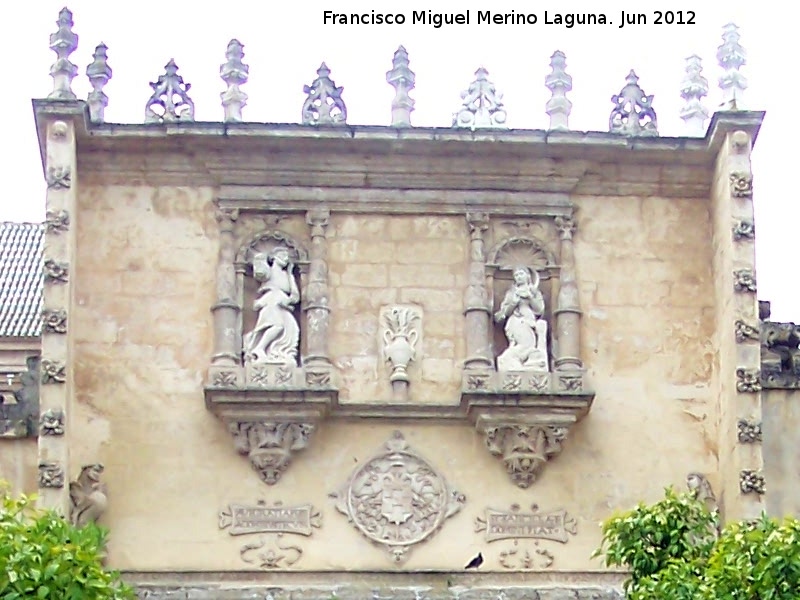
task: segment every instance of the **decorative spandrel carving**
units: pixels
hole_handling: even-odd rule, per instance
[[[656,114],[652,107],[653,95],[646,95],[638,83],[638,77],[632,69],[626,79],[626,84],[619,94],[612,96],[611,100],[615,105],[609,119],[609,132],[621,135],[647,137],[658,136]]]
[[[153,89],[153,93],[146,103],[145,112],[145,123],[159,122],[166,123],[182,121],[194,121],[194,104],[188,94],[192,84],[185,84],[182,76],[178,75],[178,67],[172,58],[165,67],[165,74],[158,77],[158,81],[149,83]]]
[[[40,359],[37,355],[26,358],[27,370],[20,375],[21,387],[13,393],[15,403],[0,402],[0,437],[13,438],[36,436],[39,408]]]
[[[386,550],[397,564],[403,562],[412,546],[423,542],[441,528],[445,520],[458,512],[465,501],[465,497],[451,488],[443,477],[423,458],[410,448],[400,432],[395,432],[394,436],[385,445],[385,450],[355,470],[346,484],[337,492],[331,495],[336,499],[336,506],[363,535]]]
[[[47,233],[59,233],[67,231],[69,229],[70,221],[68,211],[64,210],[58,211],[47,211],[46,215],[45,226]]]
[[[800,388],[800,327],[790,322],[785,323],[766,321],[761,323],[761,383],[766,388],[778,389],[783,388],[789,389]]]
[[[40,380],[42,384],[61,384],[66,382],[66,364],[57,361],[42,360],[40,364],[41,378]]]
[[[739,485],[741,493],[745,494],[756,493],[754,494],[762,495],[766,493],[765,479],[763,475],[753,470],[741,470],[740,475]]]
[[[755,273],[749,269],[741,269],[733,272],[734,286],[735,291],[740,292],[756,292],[757,287]]]
[[[742,320],[737,320],[735,323],[735,338],[737,343],[742,343],[749,340],[760,340],[760,330],[758,326],[749,324]]]
[[[453,126],[472,129],[505,127],[506,115],[502,100],[502,94],[497,92],[494,84],[488,80],[488,71],[481,67],[475,73],[476,78],[470,85],[468,89],[461,94],[463,105],[453,118]]]
[[[317,77],[310,86],[304,86],[303,91],[307,96],[302,109],[302,123],[306,125],[346,125],[347,111],[346,106],[342,98],[343,87],[337,87],[329,77],[331,72],[324,62],[317,71]]]
[[[392,370],[390,381],[409,382],[407,370],[409,363],[416,358],[417,342],[420,336],[421,326],[421,310],[414,306],[391,306],[383,309],[381,321],[383,327],[382,336],[384,344],[383,349],[384,358],[391,364]]]
[[[50,333],[64,334],[67,330],[67,314],[65,309],[46,309],[42,311],[42,327],[45,332]]]
[[[59,410],[49,410],[41,414],[39,425],[41,435],[48,435],[57,436],[64,435],[65,431],[65,416],[63,411]]]
[[[69,268],[68,263],[60,262],[50,259],[45,259],[43,264],[44,280],[47,283],[66,283],[68,280],[68,276]]]
[[[253,468],[265,483],[272,485],[277,483],[290,464],[294,453],[307,447],[315,426],[309,423],[289,422],[234,422],[229,425],[234,438],[234,442],[237,452],[248,457]]]
[[[492,454],[501,458],[512,481],[520,488],[527,488],[535,481],[550,458],[559,454],[562,449],[562,444],[568,433],[568,427],[539,424],[498,423],[483,428],[487,447]]]
[[[38,484],[40,488],[63,488],[65,483],[65,477],[63,468],[60,463],[53,461],[45,461],[39,463],[38,470]]]
[[[543,317],[545,310],[544,296],[539,289],[540,279],[538,273],[524,266],[517,266],[513,272],[513,282],[506,293],[499,309],[494,316],[496,323],[505,322],[504,329],[508,342],[506,350],[497,357],[498,370],[504,371],[513,370],[527,370],[548,372],[549,368],[547,350],[547,323]]]
[[[257,314],[257,320],[253,329],[243,337],[245,362],[255,363],[283,363],[296,366],[300,335],[299,325],[293,313],[295,307],[300,300],[300,292],[293,272],[295,267],[291,259],[288,247],[277,246],[269,254],[261,253],[254,256],[252,265],[255,279],[261,283],[253,307]]]
[[[99,480],[104,469],[103,464],[91,464],[83,467],[76,481],[70,482],[69,491],[71,505],[70,520],[74,526],[81,527],[91,522],[96,522],[106,510],[108,502],[107,489],[105,484]]]
[[[740,419],[737,424],[738,430],[738,439],[740,443],[754,443],[763,441],[762,434],[762,428],[761,423],[747,420],[745,419]]]

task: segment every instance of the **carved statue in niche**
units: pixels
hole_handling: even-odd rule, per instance
[[[296,366],[299,343],[299,325],[293,313],[294,308],[300,300],[299,290],[293,272],[294,268],[288,248],[278,245],[269,252],[256,254],[253,259],[253,271],[255,279],[261,282],[253,307],[258,315],[254,328],[243,339],[245,361],[255,363],[287,363]]]
[[[497,358],[498,370],[523,370],[548,371],[547,342],[547,324],[543,317],[545,309],[544,297],[539,288],[539,274],[524,266],[516,266],[513,272],[513,283],[506,293],[499,309],[494,316],[496,322],[506,321],[504,329],[508,342],[508,348]]]

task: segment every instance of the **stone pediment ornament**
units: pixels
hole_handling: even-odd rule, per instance
[[[475,72],[476,79],[470,85],[468,89],[460,94],[463,101],[462,107],[453,115],[453,127],[470,128],[469,129],[506,127],[505,123],[507,115],[502,102],[502,94],[497,92],[494,84],[488,80],[488,71],[482,67]]]
[[[634,137],[658,137],[656,113],[652,107],[653,95],[646,95],[638,83],[638,77],[632,69],[626,79],[626,84],[618,94],[612,96],[611,100],[615,105],[609,119],[609,132]]]
[[[384,451],[375,456],[356,469],[346,483],[331,496],[336,499],[336,508],[343,513],[360,533],[373,542],[383,547],[397,564],[404,562],[411,547],[428,539],[440,529],[446,520],[460,510],[465,501],[465,496],[452,489],[440,473],[409,446],[400,432],[396,431],[391,439],[386,442]]]
[[[304,92],[307,96],[302,109],[302,125],[342,125],[346,124],[347,113],[346,106],[342,98],[343,87],[337,87],[330,77],[330,70],[323,61],[317,72],[318,77],[309,85],[304,86]]]
[[[178,73],[178,67],[172,58],[165,67],[165,74],[158,77],[158,81],[150,83],[153,93],[147,102],[145,109],[145,123],[161,122],[165,123],[181,121],[194,121],[194,103],[188,95],[191,85],[184,83],[183,79]]]

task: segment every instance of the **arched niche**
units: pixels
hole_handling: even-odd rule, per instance
[[[487,276],[489,280],[489,289],[492,295],[492,317],[498,309],[513,280],[513,270],[520,265],[537,272],[539,279],[539,288],[545,299],[545,309],[543,317],[549,325],[547,333],[547,345],[551,368],[554,355],[554,312],[556,301],[557,286],[554,286],[554,279],[558,278],[559,269],[553,252],[544,242],[533,236],[515,236],[506,238],[491,248],[487,254]],[[509,346],[502,323],[496,323],[492,320],[492,341],[495,359]]]
[[[242,365],[243,335],[254,327],[257,319],[257,312],[253,308],[260,283],[255,279],[253,271],[253,259],[260,254],[269,254],[277,247],[284,247],[288,249],[291,261],[294,266],[293,271],[301,296],[300,302],[295,305],[293,314],[300,327],[300,346],[298,354],[298,362],[305,352],[305,331],[303,326],[302,307],[304,300],[309,263],[309,253],[305,246],[287,233],[276,229],[271,229],[257,233],[242,244],[236,254],[235,263],[238,303],[242,310],[239,313],[237,332],[237,345],[239,360]]]

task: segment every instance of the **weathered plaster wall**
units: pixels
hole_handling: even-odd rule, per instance
[[[10,439],[0,440],[0,479],[9,483],[12,493],[25,493],[30,494],[37,491],[37,442],[35,437],[26,439]]]
[[[274,552],[294,557],[293,546],[303,551],[293,569],[324,570],[397,570],[389,558],[354,529],[329,498],[357,466],[380,451],[395,429],[466,498],[465,506],[428,541],[413,548],[403,570],[459,570],[480,551],[487,560],[481,570],[501,570],[501,552],[517,564],[526,552],[539,561],[538,549],[553,553],[553,570],[577,571],[601,568],[588,557],[599,542],[598,522],[616,510],[659,497],[666,484],[682,485],[688,471],[716,472],[716,400],[709,388],[712,369],[713,297],[708,209],[704,202],[652,197],[575,197],[579,209],[575,251],[584,312],[583,353],[598,395],[589,416],[574,429],[561,454],[546,467],[540,481],[527,491],[516,487],[469,424],[422,424],[411,422],[324,422],[276,486],[266,486],[236,452],[225,426],[205,409],[201,387],[212,350],[211,307],[219,237],[209,188],[83,187],[79,202],[74,325],[76,395],[72,417],[72,466],[102,461],[111,503],[102,521],[112,528],[111,565],[126,570],[224,571],[256,568],[239,557],[242,546],[264,537]],[[460,361],[464,358],[462,295],[467,279],[468,231],[463,217],[353,216],[333,213],[328,231],[332,308],[331,355],[341,371],[343,403],[389,399],[387,375],[379,350],[377,318],[380,306],[394,302],[419,304],[425,313],[421,360],[410,369],[412,402],[459,402]],[[258,500],[286,505],[311,504],[322,512],[322,526],[309,537],[232,536],[218,528],[217,514],[231,503],[253,504]],[[543,511],[561,508],[577,519],[577,533],[565,544],[527,540],[487,542],[473,528],[487,507],[506,511],[514,503],[526,512],[534,502]],[[307,242],[304,220],[292,217],[274,225]],[[242,219],[241,239],[266,226]]]
[[[768,514],[779,518],[800,515],[800,454],[800,404],[797,390],[772,389],[762,393],[763,441],[764,474],[769,486],[766,502]]]

